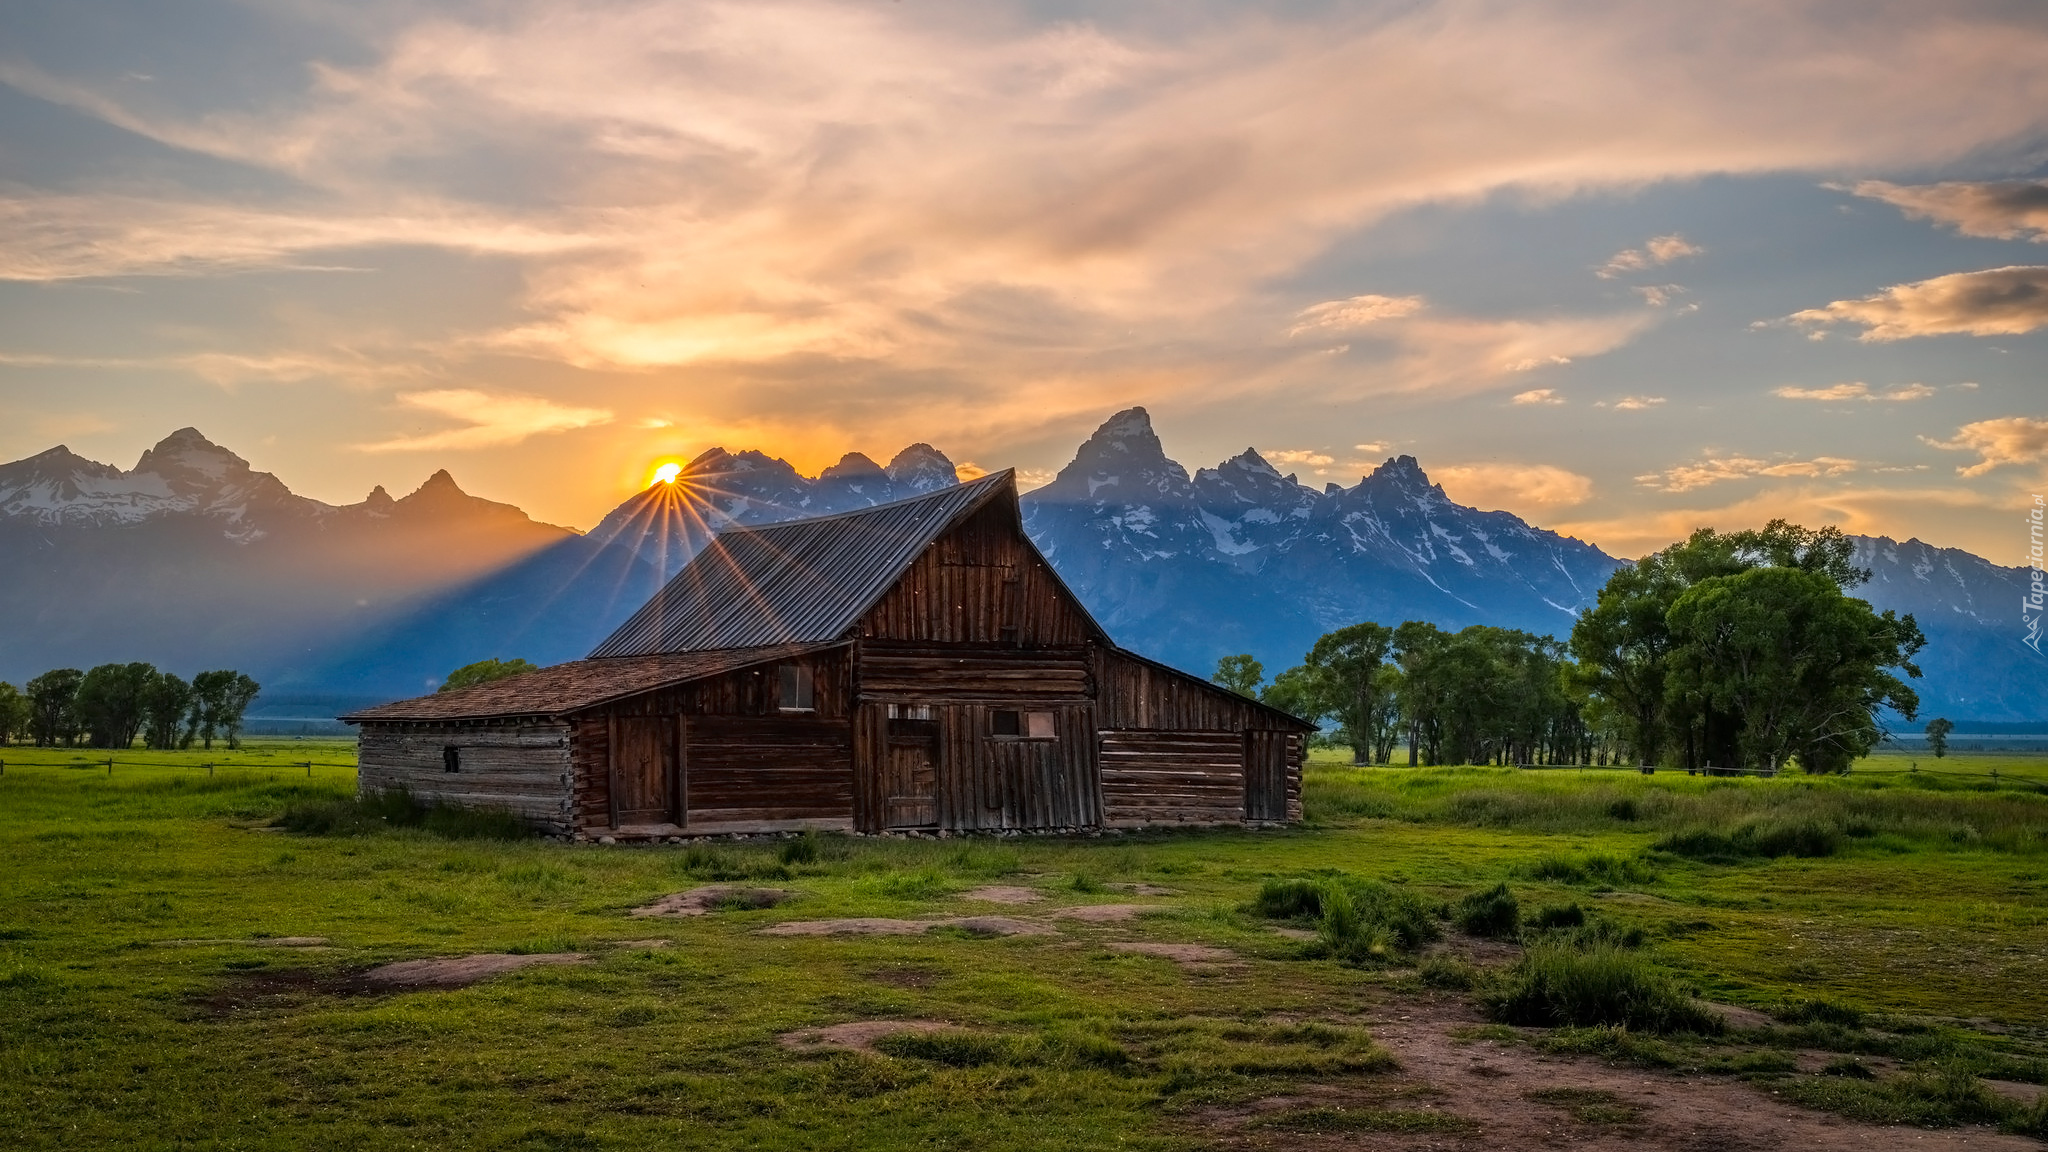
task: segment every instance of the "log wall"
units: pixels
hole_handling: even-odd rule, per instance
[[[781,713],[778,665],[769,664],[635,696],[580,713],[574,719],[574,824],[588,835],[604,835],[612,832],[611,741],[617,718],[662,716],[676,727],[680,824],[641,828],[640,834],[698,834],[779,831],[803,828],[851,829],[854,816],[854,779],[850,714],[852,665],[849,650],[841,647],[791,661],[812,669],[815,711],[804,713]]]
[[[576,816],[570,803],[572,760],[569,724],[395,724],[365,723],[359,737],[358,790],[365,794],[403,788],[422,801],[514,812],[549,833],[568,833]],[[446,772],[445,749],[456,748],[458,771]]]
[[[1112,827],[1139,827],[1153,825],[1238,823],[1245,819],[1244,739],[1235,732],[1195,731],[1112,730],[1100,734],[1100,753],[1104,822]]]

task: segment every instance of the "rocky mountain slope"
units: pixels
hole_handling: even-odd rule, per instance
[[[126,471],[57,449],[0,467],[0,577],[16,595],[0,622],[0,678],[16,681],[51,667],[143,658],[174,669],[240,666],[317,713],[321,694],[346,694],[352,704],[428,690],[451,668],[491,655],[553,662],[580,657],[650,596],[719,528],[839,512],[927,492],[959,481],[944,453],[917,443],[881,465],[856,452],[812,479],[761,451],[707,450],[671,485],[656,484],[626,500],[585,536],[532,521],[516,508],[466,495],[445,470],[400,500],[378,489],[358,505],[334,506],[304,498],[189,428],[170,435]],[[1273,672],[1294,663],[1320,633],[1361,620],[1427,619],[1450,629],[1483,622],[1561,636],[1620,562],[1586,543],[1450,500],[1411,457],[1392,457],[1353,486],[1305,487],[1251,450],[1193,474],[1167,455],[1142,408],[1106,420],[1052,483],[1024,496],[1027,529],[1084,602],[1122,644],[1202,674],[1222,655],[1251,651]],[[1860,537],[1857,562],[1874,573],[1857,595],[1915,615],[1930,638],[1920,687],[1929,714],[1989,721],[2048,720],[2048,664],[2018,643],[2017,606],[2027,575],[1958,550]]]
[[[1447,628],[1483,623],[1561,635],[1620,563],[1589,544],[1533,527],[1507,512],[1483,512],[1454,503],[1409,456],[1391,458],[1350,489],[1331,484],[1319,491],[1281,474],[1253,449],[1192,475],[1166,455],[1144,409],[1135,407],[1105,421],[1052,483],[1025,496],[1027,527],[1042,549],[1120,641],[1180,666],[1207,671],[1224,652],[1252,651],[1273,670],[1295,662],[1319,634],[1361,620],[1427,619]]]

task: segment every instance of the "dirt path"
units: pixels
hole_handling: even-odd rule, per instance
[[[1327,1085],[1210,1117],[1209,1133],[1225,1147],[1383,1150],[1564,1148],[1588,1150],[1668,1150],[1672,1152],[1866,1152],[1895,1148],[1944,1152],[1984,1149],[2041,1152],[2038,1142],[1985,1129],[1930,1130],[1866,1125],[1776,1100],[1769,1085],[1610,1066],[1585,1058],[1543,1055],[1522,1044],[1452,1039],[1452,1032],[1484,1021],[1462,1000],[1440,999],[1392,1000],[1361,1023],[1402,1062],[1400,1074]],[[1377,1109],[1421,1119],[1408,1125],[1427,1131],[1375,1131],[1354,1122]],[[1316,1109],[1301,1127],[1286,1119]]]

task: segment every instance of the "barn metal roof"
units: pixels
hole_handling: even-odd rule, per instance
[[[770,525],[723,530],[645,605],[590,654],[595,659],[837,640],[895,584],[937,536],[1002,492],[1015,496],[1013,472],[1007,470],[923,496],[836,515]]]
[[[568,662],[501,680],[364,709],[339,718],[347,722],[383,722],[484,720],[523,716],[561,716],[624,697],[827,648],[829,644],[797,644]]]

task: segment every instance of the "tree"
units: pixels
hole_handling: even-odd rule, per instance
[[[56,669],[31,679],[25,687],[30,703],[29,731],[37,746],[50,746],[60,742],[75,744],[79,733],[76,703],[78,688],[84,673],[76,669]]]
[[[537,666],[522,658],[517,658],[507,661],[490,658],[466,665],[451,672],[436,692],[446,692],[481,684],[537,670]]]
[[[180,746],[183,728],[193,705],[194,694],[191,686],[179,676],[169,672],[158,672],[145,687],[142,698],[145,745],[151,749],[170,750]]]
[[[1323,714],[1335,717],[1340,723],[1339,737],[1353,749],[1354,765],[1374,763],[1373,734],[1381,703],[1378,694],[1382,683],[1377,676],[1393,644],[1394,630],[1378,623],[1364,622],[1336,630],[1319,638],[1303,659],[1323,697],[1321,701]]]
[[[95,667],[84,674],[77,691],[76,706],[79,722],[86,730],[89,744],[100,748],[126,748],[132,745],[144,722],[144,693],[157,672],[154,666],[143,662],[106,664]]]
[[[1937,717],[1929,722],[1925,729],[1927,744],[1937,760],[1946,756],[1948,745],[1948,737],[1954,728],[1953,722],[1945,718]]]
[[[225,736],[229,748],[238,748],[244,713],[260,689],[258,683],[245,674],[231,670],[214,670],[200,673],[194,677],[191,686],[193,697],[188,732],[195,732],[203,741],[203,746],[209,751],[216,736]]]
[[[1874,612],[1867,603],[1844,595],[1834,575],[1818,567],[1764,567],[1699,581],[1674,602],[1668,618],[1674,647],[1670,686],[1672,695],[1726,722],[1721,734],[1732,750],[1726,764],[1774,771],[1795,758],[1809,772],[1838,772],[1874,747],[1881,736],[1877,714],[1887,706],[1911,720],[1918,708],[1917,694],[1887,669],[1898,668],[1913,678],[1921,674],[1911,660],[1925,642],[1912,618]]]
[[[30,712],[30,700],[11,684],[0,680],[0,745],[11,743],[28,732]]]
[[[1240,695],[1257,699],[1259,686],[1264,680],[1263,665],[1248,653],[1220,658],[1212,682]]]

